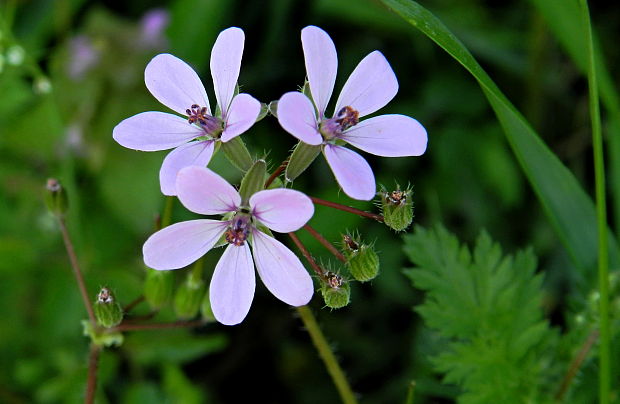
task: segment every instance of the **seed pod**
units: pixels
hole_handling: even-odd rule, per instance
[[[413,211],[412,192],[411,188],[406,190],[384,191],[381,192],[381,205],[385,224],[396,231],[403,231],[410,225],[413,219]]]
[[[120,324],[123,318],[123,310],[114,297],[110,289],[103,287],[100,291],[94,304],[93,309],[98,324],[106,328],[110,328]]]
[[[348,305],[350,301],[350,285],[339,275],[333,272],[327,272],[326,277],[321,286],[321,292],[324,300],[327,307],[334,309],[342,308]]]
[[[347,259],[346,265],[349,271],[355,280],[362,282],[365,282],[374,279],[377,275],[379,271],[379,259],[372,245],[361,243],[359,239],[348,235],[343,235],[343,254]]]
[[[149,268],[146,269],[146,273],[147,271],[144,288],[144,293],[145,299],[149,305],[153,310],[157,310],[167,304],[172,297],[174,284],[174,274],[170,271],[160,271]]]
[[[65,214],[68,208],[68,202],[65,190],[57,179],[51,178],[47,180],[46,187],[45,203],[49,211],[55,215],[61,216]]]

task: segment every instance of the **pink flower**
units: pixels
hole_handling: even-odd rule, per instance
[[[382,53],[375,51],[366,56],[357,66],[346,82],[337,100],[334,114],[330,119],[324,114],[332,93],[337,73],[337,53],[333,42],[326,32],[316,26],[308,26],[302,30],[301,36],[308,81],[313,102],[301,92],[291,92],[284,94],[278,102],[277,113],[279,122],[284,129],[303,142],[312,145],[321,145],[322,150],[340,186],[347,195],[355,199],[370,200],[376,193],[374,174],[365,159],[353,151],[341,145],[346,142],[368,153],[388,157],[417,156],[424,153],[427,145],[427,133],[423,126],[416,120],[407,116],[393,114],[377,116],[360,122],[359,118],[373,113],[387,104],[397,93],[398,83],[394,73]]]
[[[224,215],[223,220],[202,219],[176,223],[153,234],[144,244],[143,251],[145,265],[158,270],[168,270],[182,268],[197,260],[215,246],[223,236],[228,246],[216,266],[210,285],[210,301],[215,318],[223,324],[232,325],[240,323],[248,313],[254,294],[255,287],[254,262],[261,279],[270,292],[285,303],[295,306],[300,306],[308,303],[313,293],[313,281],[295,254],[284,245],[268,234],[265,227],[277,232],[292,232],[302,227],[313,215],[314,207],[310,199],[301,192],[289,189],[276,189],[259,191],[244,202],[236,190],[221,177],[205,167],[192,166],[183,169],[178,173],[177,185],[178,197],[186,208],[196,213],[208,215]],[[251,254],[248,242],[253,246]]]
[[[131,149],[143,151],[155,151],[175,148],[164,159],[160,172],[160,184],[163,195],[176,195],[175,184],[177,173],[184,167],[192,165],[206,166],[213,155],[215,142],[219,141],[226,142],[248,130],[254,123],[260,112],[260,103],[249,94],[234,94],[239,74],[244,44],[244,34],[241,29],[233,27],[225,30],[220,33],[212,49],[210,66],[213,79],[215,94],[221,115],[211,112],[206,91],[195,71],[183,61],[169,54],[161,54],[154,57],[145,69],[145,82],[148,89],[157,100],[184,117],[167,113],[151,111],[141,113],[124,120],[114,128],[113,137],[121,145]]]

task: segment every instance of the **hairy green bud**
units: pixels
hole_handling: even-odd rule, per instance
[[[396,231],[403,231],[412,223],[413,217],[413,209],[412,192],[411,188],[406,190],[384,191],[380,192],[381,198],[381,206],[385,224]]]
[[[97,320],[98,324],[106,328],[110,328],[120,324],[123,318],[123,312],[122,308],[115,298],[110,289],[103,287],[98,294],[95,302],[93,308],[94,313]]]
[[[149,305],[154,311],[159,309],[169,302],[173,294],[174,282],[174,274],[170,271],[160,271],[148,268],[146,270],[146,277],[144,287],[144,293],[145,299]]]
[[[60,216],[65,214],[68,209],[68,202],[65,190],[57,179],[51,178],[47,180],[46,189],[45,202],[48,209],[52,214]]]
[[[379,271],[379,259],[372,245],[361,243],[360,240],[349,235],[344,235],[343,238],[342,248],[343,254],[347,260],[346,265],[349,271],[355,280],[362,282],[365,282],[374,279],[377,275]]]
[[[333,272],[327,272],[325,280],[321,282],[321,292],[324,300],[327,307],[334,309],[342,308],[348,305],[350,301],[350,285],[339,275]]]
[[[196,279],[191,272],[186,281],[178,288],[174,297],[174,311],[178,318],[185,319],[189,319],[195,317],[198,313],[200,309],[202,300],[205,294],[206,286],[202,279]]]

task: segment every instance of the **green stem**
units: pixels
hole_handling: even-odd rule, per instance
[[[299,306],[297,310],[303,322],[306,329],[310,335],[313,342],[331,377],[338,390],[343,403],[350,404],[356,404],[357,401],[351,388],[327,341],[320,328],[312,312],[308,306]]]
[[[600,115],[598,90],[591,24],[588,7],[587,0],[580,0],[583,22],[584,33],[586,40],[588,59],[588,69],[589,101],[592,129],[594,160],[596,204],[598,236],[598,273],[600,302],[599,306],[600,330],[599,361],[599,403],[608,404],[610,400],[610,336],[609,313],[609,281],[607,228],[604,161],[601,120]]]
[[[174,196],[166,196],[164,209],[162,215],[160,223],[160,227],[163,229],[171,224],[173,207],[174,205]]]

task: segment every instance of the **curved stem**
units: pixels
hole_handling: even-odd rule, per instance
[[[96,321],[92,306],[88,294],[83,276],[76,256],[75,251],[64,220],[63,216],[58,216],[58,220],[66,250],[70,260],[72,269],[78,285],[82,299],[90,320],[93,325],[95,325]]]
[[[149,323],[145,324],[141,323],[124,323],[110,329],[111,332],[120,332],[131,331],[148,330],[163,329],[174,328],[195,327],[200,326],[206,324],[201,320],[196,320],[192,321],[179,321],[167,323]]]
[[[598,238],[598,275],[600,299],[599,309],[600,329],[599,370],[599,400],[600,404],[606,404],[610,402],[611,368],[610,363],[611,343],[609,317],[609,280],[607,226],[605,184],[604,160],[601,121],[599,106],[598,85],[596,75],[596,68],[591,25],[587,0],[580,0],[582,14],[584,33],[586,40],[588,59],[588,73],[589,101],[593,143],[596,203]]]
[[[289,158],[285,159],[281,164],[271,175],[265,183],[264,188],[268,188],[272,183],[286,168],[289,162]]]
[[[599,331],[594,329],[590,334],[571,363],[563,379],[558,392],[555,397],[558,402],[562,402],[563,399],[569,387],[577,373],[597,339],[599,335]]]
[[[327,279],[326,278],[325,272],[316,262],[307,249],[296,235],[295,233],[291,232],[287,234],[293,241],[299,249],[317,275],[323,280]]]
[[[357,401],[343,371],[338,363],[336,358],[320,328],[312,312],[308,306],[301,306],[296,308],[313,342],[313,343],[325,365],[338,391],[343,403],[350,404],[356,404]]]
[[[310,196],[310,199],[316,204],[317,204],[333,208],[351,213],[356,214],[360,216],[373,219],[383,223],[384,220],[382,215],[367,212],[337,203]]]
[[[317,231],[312,227],[307,224],[302,227],[307,231],[318,241],[336,257],[340,262],[346,263],[346,259],[340,251],[332,244],[326,239]]]

